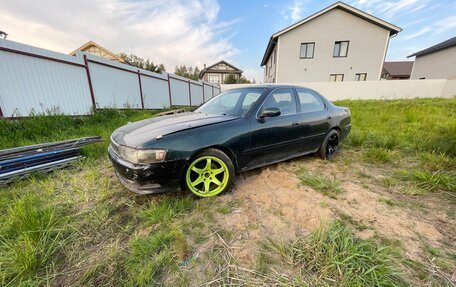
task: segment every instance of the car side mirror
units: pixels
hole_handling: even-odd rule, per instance
[[[274,117],[278,116],[282,113],[281,112],[279,108],[269,108],[262,110],[261,114],[260,112],[259,118]]]

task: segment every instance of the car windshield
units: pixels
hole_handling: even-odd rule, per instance
[[[195,112],[205,113],[210,114],[225,115],[244,116],[251,108],[256,102],[265,90],[265,88],[245,88],[243,89],[236,89],[230,90],[223,92],[212,99],[198,108]]]

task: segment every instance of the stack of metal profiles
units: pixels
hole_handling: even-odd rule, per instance
[[[67,167],[81,157],[81,147],[85,145],[101,141],[100,136],[94,137],[86,137],[77,139],[55,142],[26,146],[0,150],[0,185],[9,184],[12,180],[24,178],[35,172],[48,172],[57,169]]]

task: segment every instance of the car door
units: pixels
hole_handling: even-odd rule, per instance
[[[329,122],[330,114],[329,108],[318,94],[310,89],[300,88],[295,88],[298,101],[299,111],[302,116],[303,122],[301,127],[302,137],[302,152],[314,152],[319,148],[323,141],[330,126]]]
[[[249,161],[247,168],[252,168],[283,160],[292,157],[298,153],[300,149],[300,140],[302,136],[300,126],[302,122],[302,118],[298,111],[296,97],[292,88],[279,88],[270,93],[263,103],[261,107],[255,115],[251,117],[250,147],[248,151]],[[279,116],[263,118],[258,117],[264,108],[279,108],[281,112]]]

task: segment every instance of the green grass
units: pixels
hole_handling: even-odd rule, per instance
[[[321,193],[327,196],[332,198],[336,198],[338,194],[342,193],[343,191],[340,186],[340,182],[336,179],[331,179],[321,175],[316,175],[309,172],[303,169],[299,169],[296,173],[302,185],[308,186]]]
[[[182,198],[168,198],[161,201],[157,203],[156,202],[152,202],[147,206],[144,209],[140,214],[140,216],[146,223],[150,224],[154,224],[161,223],[161,224],[168,223],[172,219],[181,214],[191,211],[194,206],[194,201],[193,197],[190,196]]]
[[[221,259],[219,250],[211,246],[215,230],[227,243],[239,235],[226,226],[217,226],[218,220],[240,208],[242,217],[248,202],[241,206],[235,194],[229,203],[216,199],[197,200],[181,193],[150,196],[136,196],[125,191],[114,176],[106,154],[109,137],[114,129],[129,122],[152,117],[157,111],[124,111],[102,110],[91,116],[80,117],[52,116],[48,117],[40,116],[18,120],[0,120],[0,149],[17,146],[100,134],[105,141],[84,148],[84,154],[89,158],[78,162],[75,168],[55,172],[50,175],[36,175],[0,189],[0,286],[153,286],[157,285],[186,286],[207,281],[215,275]],[[374,180],[376,169],[364,172],[363,168],[387,169],[385,185],[401,187],[409,195],[441,191],[449,195],[455,188],[455,99],[419,99],[387,101],[345,101],[336,103],[350,107],[352,114],[352,131],[343,147],[354,152],[354,157],[340,158],[346,167],[361,164],[353,169],[363,181]],[[281,277],[280,282],[284,285],[394,286],[403,285],[392,256],[387,249],[370,240],[364,241],[356,238],[346,225],[361,231],[370,227],[349,215],[342,216],[342,221],[320,229],[310,236],[299,237],[298,241],[281,245],[280,250],[286,261],[276,261],[269,251],[263,251],[253,258],[251,269],[260,274],[256,281],[280,268],[285,268],[285,273],[292,274],[295,270],[302,271],[296,278]],[[302,184],[333,198],[342,192],[341,180],[301,169],[296,172]],[[428,247],[426,252],[438,267],[449,272],[454,268],[455,256]],[[383,204],[420,210],[427,208],[415,203],[422,199],[417,197],[410,203],[406,202],[407,194],[405,200],[379,199]],[[432,273],[426,265],[408,260],[408,268],[420,270],[416,276],[426,284]],[[201,250],[202,245],[213,255],[213,270],[198,271],[209,263]],[[261,233],[263,228],[255,222],[248,222],[247,229]],[[282,210],[271,209],[267,216],[284,217]],[[322,201],[319,206],[332,209],[335,204]],[[453,210],[444,210],[451,219],[455,217]],[[237,275],[239,280],[248,280],[249,275]],[[328,163],[328,167],[339,164],[337,161]],[[371,164],[363,167],[364,161]]]
[[[0,273],[0,280],[2,287],[7,282],[21,282],[23,278],[29,278],[36,272],[44,268],[49,262],[58,249],[62,247],[65,243],[61,226],[65,224],[66,219],[59,216],[61,216],[54,208],[44,206],[39,197],[33,194],[22,197],[8,207],[6,214],[2,219],[0,242],[0,260],[1,264]]]
[[[443,153],[452,157],[456,157],[456,116],[456,98],[450,99],[424,99],[402,100],[367,100],[361,101],[355,100],[338,101],[334,104],[349,107],[351,111],[352,130],[345,144],[351,147],[382,148],[390,150],[397,149],[408,151],[417,151],[435,153]]]
[[[297,268],[301,269],[301,275],[310,286],[316,285],[321,286],[329,285],[344,286],[406,286],[402,275],[398,270],[398,266],[388,248],[370,240],[361,240],[355,237],[351,231],[339,221],[335,221],[327,226],[324,225],[312,233],[308,238],[300,239],[294,242],[282,244],[272,243],[276,250]]]
[[[391,150],[383,148],[375,147],[369,147],[365,152],[363,156],[364,156],[365,160],[366,160],[371,163],[388,163],[392,161],[393,153]]]
[[[448,191],[452,192],[456,192],[456,172],[447,172],[439,170],[434,172],[425,170],[403,170],[398,173],[397,177],[403,181],[410,182],[409,189],[412,191],[416,190],[416,193],[420,193],[433,192],[440,190]]]
[[[89,146],[84,149],[84,154],[91,157],[97,158],[105,154],[111,133],[117,128],[130,122],[136,121],[152,117],[160,111],[111,110],[100,110],[91,116],[72,117],[61,115],[46,116],[42,115],[15,120],[4,120],[0,119],[0,149],[46,142],[65,140],[70,139],[87,136],[102,136],[103,143]]]

